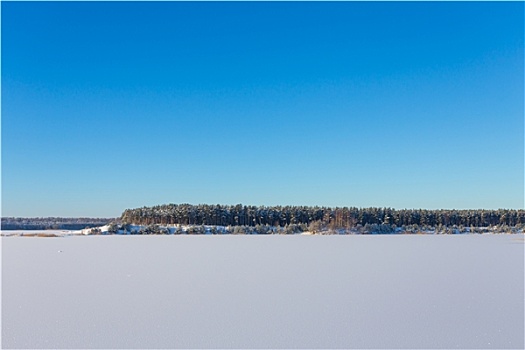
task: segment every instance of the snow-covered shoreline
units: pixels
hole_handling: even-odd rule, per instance
[[[6,237],[59,237],[79,235],[83,235],[82,230],[44,230],[39,229],[35,230],[1,230],[1,236]]]
[[[80,230],[1,230],[1,236],[6,237],[59,237],[83,235],[183,235],[224,235],[228,234],[239,235],[265,235],[269,234],[296,235],[360,235],[364,234],[381,235],[411,235],[415,234],[434,235],[440,235],[444,233],[431,229],[412,231],[399,228],[392,232],[383,233],[379,232],[363,232],[356,229],[342,229],[336,230],[324,229],[316,232],[295,230],[290,230],[285,227],[265,226],[262,231],[258,231],[258,227],[234,226],[198,225],[114,225],[110,225],[88,228]],[[475,228],[477,232],[472,232],[470,228],[465,228],[461,231],[458,229],[453,229],[447,234],[472,234],[476,235],[481,234],[512,234],[525,235],[522,229],[509,232],[498,229],[498,227],[483,227]]]
[[[356,228],[342,229],[335,229],[323,228],[315,232],[301,229],[299,225],[282,227],[270,226],[231,226],[209,225],[156,225],[111,224],[73,232],[76,234],[92,235],[97,234],[105,235],[110,234],[129,235],[142,234],[148,235],[155,234],[165,234],[169,235],[184,234],[271,234],[334,235],[363,234],[442,234],[434,228],[428,228],[416,231],[405,228],[398,228],[390,232],[381,232],[380,230],[368,232],[364,232]],[[523,234],[523,230],[514,230],[510,232],[501,231],[498,227],[482,227],[470,228],[470,227],[459,229],[454,227],[449,230],[450,234],[499,234],[514,233]]]

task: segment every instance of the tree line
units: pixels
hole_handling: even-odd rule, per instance
[[[50,229],[77,230],[104,225],[115,220],[114,218],[73,218],[51,217],[30,218],[16,217],[1,217],[1,230],[45,230]]]
[[[139,225],[205,225],[228,226],[244,226],[249,227],[266,225],[281,227],[304,224],[309,225],[315,222],[321,225],[332,229],[343,228],[351,228],[369,225],[387,225],[391,227],[404,227],[414,225],[425,227],[485,227],[498,226],[521,227],[525,226],[525,210],[506,209],[490,210],[479,209],[473,210],[457,210],[441,209],[437,210],[417,209],[400,209],[371,207],[367,208],[344,207],[292,206],[250,206],[239,204],[235,205],[179,204],[162,205],[132,209],[126,209],[121,216],[121,222]]]

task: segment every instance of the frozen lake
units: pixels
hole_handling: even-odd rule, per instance
[[[2,237],[2,348],[364,348],[524,348],[524,235],[471,235],[449,236],[417,235],[359,236],[73,236],[53,238]]]

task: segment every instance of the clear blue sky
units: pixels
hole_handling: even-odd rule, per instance
[[[2,2],[2,216],[117,216],[126,208],[169,203],[283,205],[302,205],[413,208],[524,208],[524,3],[427,3],[358,3],[354,2],[306,3],[76,2]]]

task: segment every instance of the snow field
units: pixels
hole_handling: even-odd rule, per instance
[[[522,235],[483,235],[439,236],[435,235],[341,236],[272,235],[268,236],[203,235],[197,236],[73,236],[61,238],[2,237],[2,348],[414,348],[524,348],[524,244]]]

